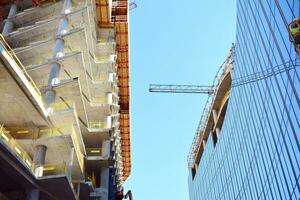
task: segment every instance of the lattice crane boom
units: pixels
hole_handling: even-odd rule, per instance
[[[268,68],[262,71],[247,75],[235,78],[232,82],[232,87],[237,87],[243,85],[248,84],[268,78],[272,77],[284,72],[289,71],[296,68],[300,66],[300,62],[288,62],[277,66],[275,66],[272,68]],[[189,93],[204,94],[208,94],[210,95],[214,93],[216,89],[215,90],[216,86],[188,85],[182,85],[162,84],[150,84],[149,88],[149,92],[170,93]]]
[[[206,94],[210,94],[214,93],[214,90],[212,86],[208,86],[192,85],[180,85],[162,84],[150,84],[149,88],[149,92],[153,92],[168,93],[191,93]]]

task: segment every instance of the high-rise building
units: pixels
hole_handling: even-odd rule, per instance
[[[61,200],[84,199],[113,200],[122,198],[122,185],[131,173],[130,154],[129,70],[129,57],[128,16],[129,6],[126,0],[0,0],[0,19],[2,30],[0,37],[0,151],[0,199],[18,200],[22,199],[35,200],[54,199]]]
[[[189,165],[189,176],[188,180],[190,200],[223,199],[300,199],[300,80],[299,57],[296,53],[293,44],[289,41],[288,24],[300,15],[300,2],[291,0],[237,0],[237,22],[236,43],[222,67],[215,81],[215,92],[209,99],[194,139],[188,159]]]

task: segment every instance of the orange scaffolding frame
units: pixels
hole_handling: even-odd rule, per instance
[[[127,179],[131,172],[131,154],[130,131],[130,92],[129,61],[129,47],[128,24],[128,17],[129,5],[128,0],[121,0],[113,1],[111,7],[112,5],[111,14],[109,8],[109,0],[96,0],[96,8],[98,20],[98,26],[104,28],[110,27],[115,29],[116,37],[116,41],[117,63],[118,69],[117,71],[119,83],[120,109],[120,126],[122,150],[123,168],[123,182]]]

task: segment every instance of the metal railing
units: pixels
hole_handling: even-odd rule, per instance
[[[188,167],[190,168],[194,165],[196,156],[198,151],[200,147],[200,140],[209,120],[209,114],[212,108],[215,96],[215,93],[211,93],[213,94],[209,95],[204,107],[198,126],[189,151],[187,160],[188,162]],[[234,45],[230,50],[229,54],[226,59],[223,63],[219,68],[214,79],[213,84],[213,91],[217,91],[218,88],[224,77],[231,68],[232,66],[234,54]]]
[[[0,127],[0,140],[4,142],[19,158],[23,161],[28,168],[32,171],[34,170],[34,166],[33,162],[31,158],[23,148],[17,143],[16,139],[13,138],[5,128],[4,128],[2,124]]]
[[[6,130],[1,124],[0,129],[0,140],[4,142],[15,154],[15,155],[19,157],[30,170],[34,173],[35,169],[35,165],[34,165],[33,161],[26,151],[18,144],[17,140],[13,138],[10,134],[10,131]],[[69,125],[64,126],[53,128],[48,128],[40,129],[39,134],[48,134],[52,135],[61,134],[61,133],[66,131],[71,132],[71,135],[80,167],[83,172],[83,170],[84,157],[80,150],[79,140],[76,135],[73,127]],[[68,168],[69,170],[67,163],[56,164],[50,163],[46,163],[43,167],[43,176],[51,175],[55,175],[68,174]]]
[[[105,97],[92,97],[92,102],[90,103],[99,104],[104,104],[108,103],[108,99]]]
[[[102,121],[89,121],[88,126],[89,124],[89,128],[96,129],[102,129],[107,128],[107,123]]]
[[[94,56],[95,63],[96,62],[112,62],[116,60],[111,58],[113,57],[110,55],[106,55],[102,56]]]
[[[86,148],[87,154],[87,156],[101,156],[102,155],[101,152],[102,154],[102,149],[100,148]]]
[[[42,136],[53,136],[66,134],[70,134],[70,135],[72,139],[73,145],[75,149],[76,154],[81,170],[83,171],[84,156],[81,150],[80,139],[74,128],[72,124],[66,124],[58,127],[47,128],[43,128],[39,130],[39,134]],[[50,167],[52,168],[56,166],[58,166],[57,165]],[[51,171],[50,168],[49,171]],[[53,168],[52,172],[54,170]],[[62,107],[65,108],[67,107]],[[47,165],[49,165],[48,163]]]
[[[83,152],[85,152],[85,150],[81,149],[80,141],[83,142],[79,135],[80,133],[75,134],[77,133],[76,132],[74,126],[71,127],[72,130],[71,135],[75,150],[79,164],[81,170],[83,173],[84,167],[84,157]],[[84,146],[81,148],[85,148]]]
[[[94,77],[93,80],[96,81],[104,81],[108,80],[108,76],[98,75]]]
[[[115,42],[114,38],[108,38],[110,37],[103,38],[105,37],[101,37],[97,39],[97,42],[100,43],[114,42]]]
[[[0,51],[2,52],[1,53],[4,58],[3,59],[7,61],[10,65],[10,69],[8,70],[13,70],[13,71],[22,82],[22,83],[28,91],[33,98],[36,103],[37,103],[38,107],[38,109],[41,109],[44,115],[47,116],[48,114],[42,95],[39,89],[31,78],[22,64],[11,48],[7,43],[2,35],[0,33],[0,46],[4,49]]]
[[[0,42],[2,46],[6,52],[16,63],[19,68],[22,72],[26,78],[28,82],[29,82],[36,92],[40,97],[41,98],[42,98],[40,90],[38,88],[32,79],[27,72],[25,68],[18,58],[15,54],[11,47],[8,44],[5,40],[2,34],[0,34]]]
[[[69,168],[69,167],[66,163],[56,164],[48,163],[44,165],[43,166],[43,176],[60,175],[64,175],[68,174]]]

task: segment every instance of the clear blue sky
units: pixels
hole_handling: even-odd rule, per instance
[[[146,0],[137,0],[138,7],[130,13],[131,86],[131,127],[132,149],[132,173],[125,185],[125,189],[132,189],[135,200],[189,200],[187,181],[188,173],[186,157],[206,99],[206,95],[192,94],[166,94],[148,93],[148,83],[195,84],[210,85],[217,69],[224,60],[231,45],[235,40],[236,10],[236,0],[192,0],[188,1],[176,0],[164,0],[160,1]]]

